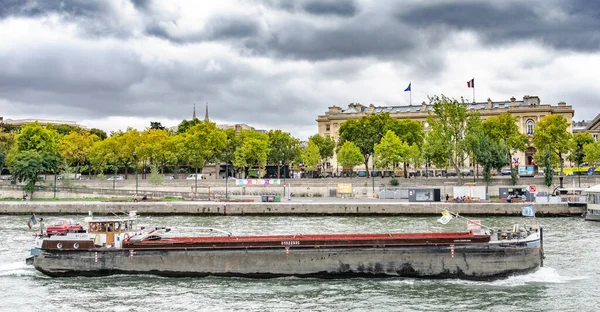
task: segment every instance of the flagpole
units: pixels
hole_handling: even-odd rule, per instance
[[[473,91],[473,103],[477,102],[475,100],[475,89],[474,82],[474,78],[472,79],[473,83],[473,89],[472,87]]]
[[[412,106],[412,88],[411,86],[409,101],[409,106]]]

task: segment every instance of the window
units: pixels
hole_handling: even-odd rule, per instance
[[[526,133],[527,135],[531,135],[533,134],[533,130],[535,125],[535,122],[531,119],[530,119],[526,121]]]
[[[327,124],[326,127],[326,131],[330,131],[330,124]]]
[[[596,142],[598,142],[598,134],[594,134],[593,137]]]

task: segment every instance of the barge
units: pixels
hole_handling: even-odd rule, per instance
[[[543,229],[525,229],[516,227],[509,231],[475,232],[390,233],[374,234],[309,234],[254,236],[237,236],[227,232],[211,229],[207,230],[218,235],[180,236],[163,227],[145,228],[134,228],[135,214],[122,218],[116,217],[86,220],[88,224],[85,232],[51,236],[41,235],[36,236],[36,245],[27,261],[39,271],[51,277],[76,276],[103,276],[117,274],[151,274],[170,277],[191,276],[281,277],[286,276],[331,278],[368,277],[455,278],[477,280],[493,280],[511,275],[531,272],[543,265]]]

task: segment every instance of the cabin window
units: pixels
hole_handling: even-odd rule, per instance
[[[535,124],[535,122],[531,119],[530,119],[526,121],[526,134],[529,135],[533,135],[533,131]]]

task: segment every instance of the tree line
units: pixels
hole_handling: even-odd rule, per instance
[[[469,110],[463,99],[457,100],[442,95],[429,98],[433,108],[427,117],[428,133],[423,123],[409,119],[400,120],[392,118],[389,113],[369,114],[357,119],[350,119],[339,126],[339,143],[315,133],[306,143],[281,130],[272,130],[266,133],[249,130],[221,129],[213,122],[195,119],[182,121],[175,132],[164,128],[159,121],[142,131],[130,128],[107,135],[99,129],[86,130],[77,127],[61,125],[42,126],[36,122],[20,127],[0,124],[0,170],[7,166],[15,180],[26,183],[25,189],[31,193],[40,173],[56,174],[67,172],[96,174],[124,170],[126,177],[130,169],[147,168],[163,173],[167,168],[186,167],[198,172],[208,163],[227,163],[231,165],[229,176],[247,177],[250,168],[258,168],[263,174],[266,165],[283,166],[312,171],[324,170],[326,162],[336,154],[339,164],[348,170],[364,163],[369,177],[368,163],[372,158],[378,169],[404,169],[405,176],[408,167],[417,168],[432,165],[438,168],[454,168],[458,178],[467,160],[482,166],[484,180],[489,181],[492,170],[511,165],[512,155],[531,146],[536,148],[535,163],[564,167],[566,160],[579,164],[597,165],[600,160],[600,146],[589,133],[570,134],[568,120],[563,115],[547,115],[537,122],[531,137],[519,132],[517,117],[505,113],[482,120],[478,111]]]

